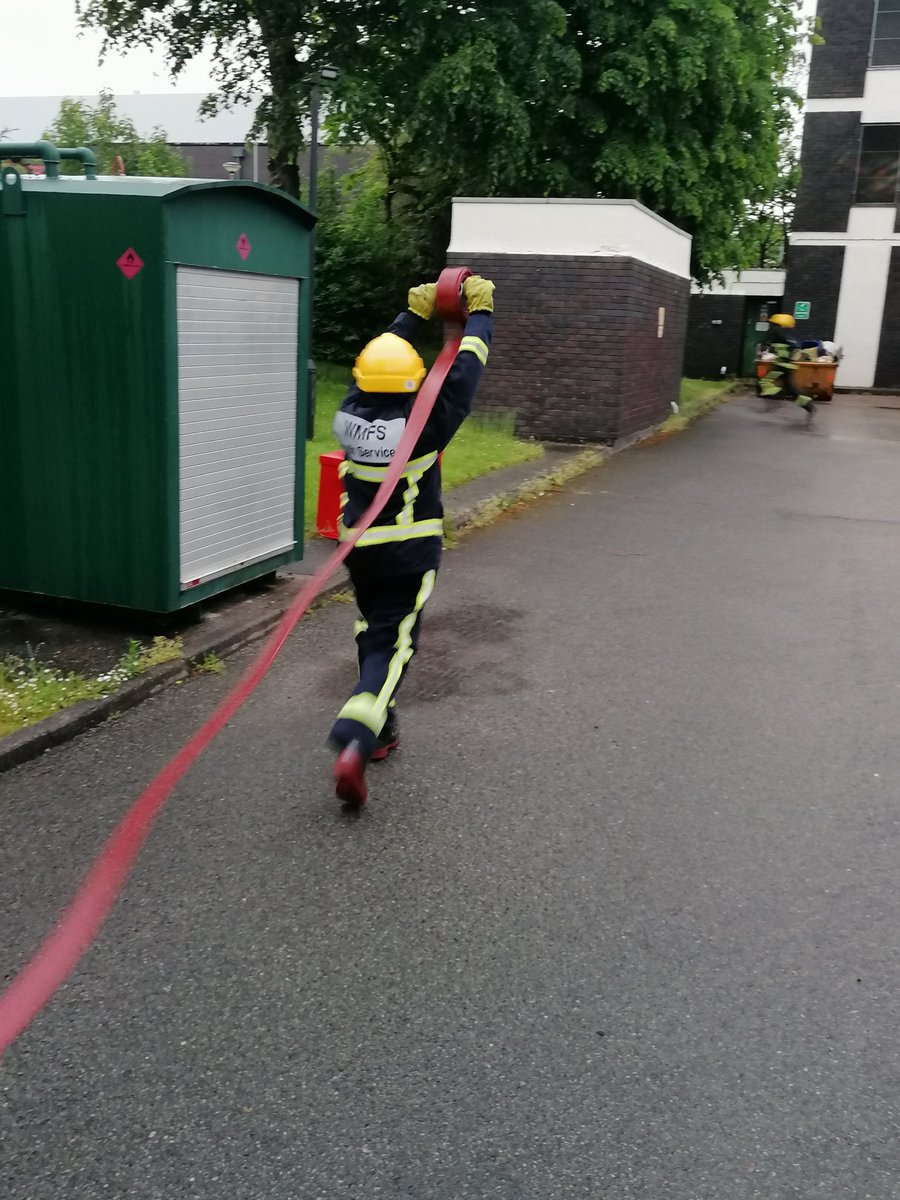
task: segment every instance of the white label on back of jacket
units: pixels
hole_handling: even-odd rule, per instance
[[[333,430],[347,456],[357,462],[376,464],[387,464],[392,461],[406,426],[406,420],[402,417],[389,420],[377,420],[371,421],[340,410],[336,415]]]

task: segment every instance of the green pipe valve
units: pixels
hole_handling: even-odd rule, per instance
[[[76,148],[61,148],[57,150],[60,160],[73,160],[81,162],[85,169],[86,179],[93,180],[97,178],[96,165],[96,159],[93,151],[85,147]]]
[[[31,143],[0,143],[0,159],[5,158],[15,159],[25,157],[42,159],[47,179],[55,179],[59,177],[59,168],[61,157],[59,150],[48,141],[38,141]]]

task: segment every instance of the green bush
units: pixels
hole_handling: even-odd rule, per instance
[[[381,158],[374,156],[359,169],[339,179],[331,172],[320,177],[316,253],[315,356],[338,361],[352,359],[366,341],[383,330],[405,305],[408,287],[436,275],[437,268],[428,269],[417,248],[423,243],[415,219],[408,213],[390,211],[387,179]]]
[[[167,144],[165,131],[156,127],[147,138],[141,137],[132,121],[118,112],[112,91],[103,89],[96,105],[92,106],[81,100],[67,98],[63,99],[55,121],[44,136],[59,147],[88,147],[95,152],[98,173],[104,175],[112,172],[116,159],[120,157],[127,175],[181,177],[188,174],[188,164],[180,154]],[[61,169],[63,174],[84,174],[83,166],[73,160],[62,160]]]

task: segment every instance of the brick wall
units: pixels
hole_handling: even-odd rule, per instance
[[[815,47],[812,53],[809,98],[857,98],[863,95],[875,14],[875,0],[819,0],[818,11],[826,45]]]
[[[479,406],[516,412],[519,433],[545,440],[611,442],[648,428],[665,417],[678,394],[684,352],[689,296],[689,282],[630,258],[493,255],[453,255],[449,265],[466,265],[496,282],[497,321],[490,365],[479,393]],[[659,307],[666,307],[664,338],[657,337]]]
[[[784,304],[784,311],[792,314],[797,300],[812,302],[810,321],[798,322],[798,332],[828,340],[834,339],[845,252],[844,246],[796,246],[790,248]]]
[[[827,112],[806,114],[801,159],[801,178],[793,227],[794,231],[847,232],[851,207],[854,203],[861,131],[860,112]]]
[[[892,252],[880,347],[875,380],[875,386],[879,388],[900,388],[900,247],[894,247]]]
[[[690,285],[688,281],[633,260],[618,260],[625,263],[623,295],[624,307],[621,329],[625,345],[625,360],[623,366],[623,394],[619,417],[618,437],[625,437],[648,428],[669,415],[671,403],[678,400],[682,375],[687,331]],[[658,338],[657,315],[660,305],[666,308],[664,337]]]

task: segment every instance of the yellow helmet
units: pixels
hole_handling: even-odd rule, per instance
[[[769,317],[769,323],[783,328],[792,329],[796,327],[796,321],[794,317],[788,314],[781,313],[777,313]]]
[[[427,372],[422,359],[410,343],[393,333],[384,333],[368,343],[357,358],[353,372],[353,376],[360,390],[367,393],[386,393],[417,392]]]

